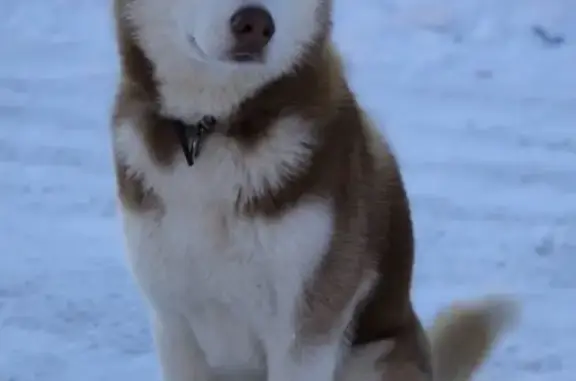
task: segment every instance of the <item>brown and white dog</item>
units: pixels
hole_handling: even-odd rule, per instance
[[[130,265],[151,308],[155,339],[165,381],[205,381],[217,378],[279,381],[384,380],[400,381],[423,380],[453,381],[467,378],[495,339],[508,315],[500,302],[472,306],[448,319],[456,328],[433,330],[431,346],[413,309],[410,296],[414,249],[410,211],[402,179],[394,156],[351,92],[331,40],[332,0],[114,0],[121,71],[113,121],[115,163]],[[464,345],[454,358],[450,351],[456,345]],[[208,118],[211,126],[198,124]]]

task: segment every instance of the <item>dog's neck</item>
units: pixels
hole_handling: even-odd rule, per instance
[[[140,126],[159,161],[169,164],[176,155],[182,154],[182,141],[174,131],[174,121],[182,125],[193,126],[207,116],[214,117],[217,121],[216,132],[229,136],[245,146],[251,146],[269,133],[269,129],[280,116],[295,115],[302,118],[319,120],[330,117],[334,104],[333,99],[347,90],[345,82],[341,76],[342,71],[329,39],[330,31],[329,26],[317,38],[291,70],[248,91],[242,88],[238,94],[238,83],[219,81],[212,86],[207,86],[203,70],[210,70],[205,67],[196,72],[197,65],[190,64],[189,78],[181,78],[182,72],[171,77],[159,72],[158,65],[150,60],[127,22],[119,18],[117,30],[122,82],[119,90],[116,117],[121,118],[136,111],[138,119],[145,120]],[[243,72],[228,74],[240,81]],[[229,96],[236,91],[236,97]]]
[[[173,124],[174,132],[178,140],[184,156],[189,166],[193,166],[196,160],[200,154],[206,137],[213,133],[218,121],[211,116],[206,116],[196,124],[188,124],[178,120],[173,120],[171,124]]]

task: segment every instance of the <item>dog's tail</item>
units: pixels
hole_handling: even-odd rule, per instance
[[[516,321],[518,314],[517,305],[511,300],[503,297],[491,296],[479,301],[469,302],[461,302],[453,305],[438,314],[434,323],[428,331],[430,341],[435,381],[469,381],[475,372],[483,363],[489,355],[491,350],[505,331],[512,327]]]

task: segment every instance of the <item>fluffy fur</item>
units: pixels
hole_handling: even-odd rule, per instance
[[[136,37],[149,58],[154,64],[163,101],[163,112],[169,115],[178,116],[186,120],[194,121],[201,115],[226,116],[242,101],[266,83],[283,74],[293,70],[295,63],[301,60],[309,47],[324,31],[326,20],[322,20],[331,6],[328,0],[300,0],[296,1],[270,0],[256,2],[239,0],[208,1],[204,0],[126,0],[120,16],[129,19],[136,30]],[[276,34],[267,51],[265,64],[234,64],[223,59],[227,50],[232,48],[232,38],[228,30],[228,23],[233,13],[241,7],[250,4],[262,4],[270,11],[276,23]]]
[[[450,369],[468,368],[492,343],[485,340],[456,364],[444,355],[436,362],[435,353],[444,354],[446,347],[463,344],[449,327],[432,340],[432,357],[426,335],[412,306],[410,294],[414,248],[409,205],[399,169],[390,148],[358,104],[346,82],[337,53],[330,41],[332,1],[328,0],[262,0],[255,2],[270,11],[277,29],[267,48],[262,63],[233,63],[226,58],[234,43],[228,27],[231,15],[241,7],[255,3],[241,0],[114,0],[121,71],[113,121],[114,152],[118,187],[130,266],[150,307],[155,339],[165,381],[264,379],[271,381],[391,380],[416,381],[433,379],[432,364],[438,364],[437,381],[460,381]],[[217,119],[216,131],[209,136],[194,167],[187,166],[172,129],[175,123],[193,124],[207,114]],[[482,335],[492,328],[485,318],[469,334]],[[493,307],[484,307],[477,315],[492,316]],[[457,322],[470,320],[468,316],[455,318]]]

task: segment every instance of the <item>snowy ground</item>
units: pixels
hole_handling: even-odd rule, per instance
[[[428,322],[436,310],[456,297],[467,298],[495,290],[515,292],[526,306],[522,325],[502,344],[478,379],[516,381],[573,381],[576,376],[576,151],[576,4],[573,0],[339,0],[336,35],[356,90],[365,105],[383,125],[401,159],[413,204],[418,242],[415,297],[418,309]],[[116,71],[107,2],[100,0],[2,0],[0,7],[0,325],[0,381],[35,381],[155,380],[156,366],[143,307],[124,265],[119,225],[116,219],[107,124]],[[534,25],[545,29],[548,39],[534,31]],[[556,35],[564,37],[564,42],[553,42]]]

